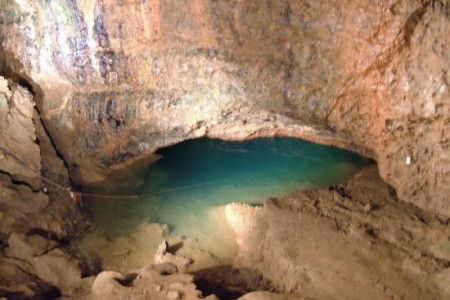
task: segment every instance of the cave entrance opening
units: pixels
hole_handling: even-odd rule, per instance
[[[315,144],[292,138],[264,138],[235,142],[201,138],[180,143],[157,151],[159,159],[150,164],[140,176],[142,180],[139,188],[130,188],[129,192],[140,194],[139,198],[127,199],[119,199],[90,198],[85,204],[92,219],[93,225],[84,241],[84,249],[88,255],[102,257],[103,268],[123,269],[127,263],[129,267],[139,267],[139,262],[145,265],[162,240],[168,240],[170,245],[179,245],[176,250],[183,255],[194,259],[194,271],[215,265],[229,264],[237,253],[236,237],[232,229],[227,223],[225,205],[234,202],[261,205],[267,198],[281,196],[297,190],[320,188],[344,182],[369,162],[357,154],[332,147]],[[128,185],[135,186],[136,179]],[[126,257],[119,253],[128,253]]]

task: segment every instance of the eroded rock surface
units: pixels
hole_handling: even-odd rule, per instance
[[[32,93],[21,85],[0,77],[0,184],[0,215],[2,216],[0,224],[0,232],[8,235],[14,232],[26,233],[37,228],[58,235],[62,237],[72,235],[81,227],[83,222],[79,209],[70,197],[68,191],[71,187],[66,167],[57,154],[35,110],[35,102]]]
[[[126,276],[120,273],[112,271],[104,271],[97,276],[92,286],[92,291],[90,295],[82,299],[131,299],[138,299],[173,300],[184,299],[188,300],[201,299],[218,300],[214,295],[205,298],[201,296],[201,292],[197,290],[194,284],[192,275],[175,273],[162,273],[152,265],[128,274]]]
[[[371,156],[377,160],[383,178],[396,188],[400,198],[439,213],[450,215],[450,207],[447,200],[450,169],[448,145],[449,91],[448,50],[450,31],[448,16],[450,8],[448,1],[382,1],[362,3],[351,1],[193,1],[155,0],[140,2],[83,0],[66,2],[14,1],[1,3],[1,70],[30,79],[40,99],[38,104],[45,123],[58,149],[67,161],[74,181],[88,183],[102,180],[110,167],[121,163],[132,157],[151,154],[155,149],[187,139],[206,135],[224,138],[247,138],[260,135],[289,135],[348,148]]]
[[[4,252],[5,256],[18,259],[23,260],[31,259],[44,254],[49,251],[57,247],[57,242],[50,240],[38,235],[25,236],[24,234],[12,233],[8,240],[8,246]]]
[[[375,179],[378,169],[372,168],[366,170],[348,183],[325,190],[296,192],[286,197],[269,200],[263,208],[256,208],[246,205],[228,204],[227,211],[229,222],[236,232],[240,255],[235,263],[236,267],[257,269],[263,273],[276,291],[316,299],[383,299],[387,298],[430,299],[442,299],[448,292],[445,283],[448,279],[448,262],[450,258],[447,221],[421,210],[414,206],[400,202],[392,193],[391,189],[379,179]]]
[[[49,205],[49,197],[40,191],[41,181],[40,175],[41,169],[41,159],[39,147],[36,143],[36,131],[33,120],[35,103],[32,96],[24,87],[13,83],[9,84],[6,79],[0,76],[0,184],[1,188],[0,197],[0,213],[2,217],[0,224],[0,232],[7,234],[27,223],[26,216],[30,214],[34,214],[43,210]]]
[[[72,237],[85,226],[85,221],[78,205],[72,201],[66,188],[70,188],[67,170],[55,151],[35,110],[35,103],[32,93],[26,87],[0,76],[0,280],[0,297],[4,296],[9,299],[52,299],[61,295],[70,295],[83,289],[82,271],[78,264],[78,260],[69,253],[58,248],[65,242],[68,237]]]
[[[360,145],[373,149],[382,177],[395,188],[400,199],[408,201],[428,210],[448,215],[450,210],[450,202],[448,201],[450,176],[449,168],[450,150],[449,146],[450,130],[449,124],[450,102],[449,61],[450,5],[449,1],[430,1],[412,11],[390,48],[386,49],[377,61],[376,61],[351,83],[337,100],[328,118],[329,124]],[[402,5],[394,5],[394,14]]]
[[[6,79],[0,77],[0,120],[2,136],[0,141],[1,161],[1,171],[9,173],[14,180],[28,184],[34,189],[40,188],[40,151],[36,141],[36,135],[33,120],[34,107],[35,105],[31,94],[25,88],[15,84],[9,89]]]

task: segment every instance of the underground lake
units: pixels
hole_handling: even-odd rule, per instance
[[[202,138],[180,143],[157,151],[158,158],[143,169],[139,175],[141,181],[136,185],[136,179],[120,183],[120,193],[138,195],[137,197],[89,197],[85,199],[84,206],[93,224],[78,245],[80,249],[87,257],[102,257],[102,268],[110,267],[121,270],[121,264],[138,266],[147,264],[162,240],[168,240],[170,244],[182,245],[181,254],[194,259],[195,270],[213,265],[229,263],[237,252],[235,238],[228,224],[224,206],[232,202],[254,205],[262,205],[268,198],[282,196],[297,190],[324,188],[331,185],[344,182],[370,162],[357,154],[333,147],[320,145],[293,138],[262,138],[236,142]]]

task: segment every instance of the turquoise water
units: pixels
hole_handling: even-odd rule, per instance
[[[261,205],[267,198],[285,195],[296,190],[321,188],[346,181],[368,162],[357,154],[331,147],[324,146],[290,138],[265,138],[239,142],[229,142],[211,139],[198,139],[185,142],[157,151],[161,158],[148,166],[140,177],[144,179],[139,189],[131,188],[135,182],[129,182],[130,190],[122,189],[122,193],[138,193],[140,198],[99,199],[91,198],[86,203],[93,219],[95,229],[109,238],[132,235],[134,230],[144,223],[156,223],[167,224],[171,235],[183,236],[199,241],[208,252],[219,252],[225,233],[221,231],[224,227],[223,214],[217,208],[232,202],[246,203]]]
[[[192,258],[195,262],[189,267],[191,271],[205,269],[220,265],[233,264],[247,236],[253,230],[252,215],[258,211],[239,206],[228,207],[224,206],[233,202],[261,205],[270,197],[282,196],[297,190],[321,188],[346,181],[369,162],[354,153],[290,138],[267,138],[240,142],[230,142],[208,139],[191,140],[158,151],[159,159],[151,164],[134,167],[111,176],[111,182],[105,184],[104,189],[91,190],[91,192],[107,194],[138,194],[140,197],[94,197],[84,198],[84,203],[91,217],[92,225],[77,246],[83,256],[93,261],[102,261],[103,269],[124,271],[134,268],[140,268],[150,263],[159,244],[166,239],[170,245],[182,245],[177,254]]]

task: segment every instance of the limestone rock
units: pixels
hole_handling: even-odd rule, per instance
[[[259,270],[270,282],[270,286],[278,292],[308,299],[362,298],[366,299],[401,298],[415,299],[430,298],[440,299],[441,293],[447,293],[448,277],[447,265],[448,257],[448,225],[440,223],[438,215],[428,214],[414,206],[401,202],[394,198],[389,187],[377,175],[376,167],[365,168],[356,178],[345,183],[345,190],[352,195],[351,199],[344,197],[335,197],[335,191],[326,189],[310,191],[298,191],[287,196],[268,200],[262,209],[238,205],[229,205],[230,223],[236,232],[240,253],[233,265],[242,269]],[[364,207],[369,202],[373,206],[369,214],[364,211]],[[432,282],[436,283],[440,288],[435,287]],[[422,253],[430,253],[429,257]]]
[[[178,255],[174,255],[174,254],[168,252],[168,248],[169,246],[167,241],[163,241],[158,248],[156,253],[155,255],[154,262],[157,264],[165,263],[169,263],[174,265],[177,267],[178,271],[182,273],[186,272],[187,266],[192,263],[192,260]]]
[[[66,295],[70,295],[76,292],[77,288],[82,284],[81,279],[81,271],[78,260],[67,253],[60,249],[55,249],[43,255],[35,258],[29,261],[33,266],[35,274],[44,281],[56,286]]]
[[[4,250],[5,256],[19,259],[24,260],[31,260],[57,247],[57,242],[50,240],[44,238],[38,235],[27,236],[23,234],[13,233],[8,240],[8,247]]]
[[[248,293],[241,297],[236,300],[293,300],[295,299],[299,300],[303,299],[298,297],[300,296],[290,296],[263,291],[256,291],[258,292],[254,292]],[[307,298],[302,298],[305,299]]]
[[[2,191],[0,193],[0,202],[12,209],[16,210],[24,214],[31,214],[35,213],[40,212],[46,208],[49,204],[49,196],[40,191],[34,193],[28,186],[24,185],[17,185],[13,183],[10,179],[5,176],[1,176],[0,183],[2,187]]]
[[[103,233],[89,235],[89,237],[80,241],[80,248],[85,257],[96,257],[101,259],[103,268],[110,270],[115,270],[121,272],[125,272],[131,269],[139,269],[147,265],[153,261],[153,255],[157,249],[159,244],[164,240],[164,236],[167,231],[167,226],[162,225],[155,223],[149,223],[145,222],[136,227],[136,230],[130,236],[124,235],[118,236],[112,239],[108,238]]]
[[[425,209],[446,215],[450,215],[450,203],[446,200],[450,190],[449,184],[445,184],[450,180],[448,142],[450,135],[450,129],[447,123],[449,115],[449,103],[446,99],[450,97],[449,84],[447,80],[448,68],[449,54],[447,42],[450,30],[448,15],[450,8],[448,1],[437,1],[427,3],[414,9],[410,19],[404,25],[397,38],[397,45],[390,48],[360,77],[355,77],[354,83],[337,99],[328,119],[330,125],[356,143],[371,150],[379,165],[383,179],[396,188],[398,197]]]
[[[42,212],[49,204],[49,200],[48,196],[40,191],[38,192],[34,192],[26,185],[13,183],[9,175],[0,173],[0,211],[4,216],[0,225],[0,232],[9,235],[13,232],[18,230],[22,232],[26,232],[33,227],[42,227],[49,222],[45,220],[44,224],[39,224],[39,220],[37,220],[36,213]],[[32,219],[30,216],[34,214]]]
[[[168,291],[167,295],[167,299],[170,300],[177,300],[182,299],[182,295],[179,291],[173,290],[169,290],[171,291]]]
[[[8,235],[15,229],[27,227],[27,224],[34,223],[24,219],[25,215],[40,212],[49,205],[48,195],[39,191],[41,184],[40,171],[41,162],[40,149],[36,142],[36,135],[33,117],[35,104],[32,94],[23,87],[7,80],[0,76],[0,180],[0,211],[6,214],[5,221],[0,223],[0,231]]]
[[[24,88],[16,84],[12,84],[10,89],[5,79],[0,76],[0,95],[2,95],[2,105],[0,108],[0,126],[2,134],[0,137],[0,167],[2,171],[11,175],[13,179],[29,184],[35,190],[40,187],[40,151],[36,141],[35,129],[33,121],[34,108],[35,104],[31,94]]]
[[[448,268],[447,268],[435,275],[433,279],[433,283],[438,286],[438,287],[441,291],[443,298],[447,298],[450,297],[450,290],[449,286],[450,282],[450,269]]]
[[[141,269],[125,275],[117,272],[109,271],[104,271],[97,276],[92,286],[92,293],[85,299],[122,299],[125,297],[129,299],[147,299],[156,300],[179,299],[193,300],[196,299],[204,299],[193,283],[193,279],[192,275],[182,274],[174,274],[170,275],[158,273],[156,266],[149,265]],[[217,298],[209,297],[212,300]]]
[[[124,280],[125,277],[120,273],[112,271],[105,271],[96,276],[92,286],[92,295],[96,296],[100,296],[113,295],[117,293],[122,293],[126,291],[126,287],[121,285],[118,280]]]
[[[54,287],[43,282],[27,272],[27,270],[22,266],[13,262],[9,262],[1,258],[0,259],[0,295],[11,295],[11,298],[26,299],[38,298],[43,295],[47,295],[50,297],[58,296],[58,292]]]
[[[236,233],[236,241],[239,246],[239,253],[238,257],[244,257],[252,261],[256,261],[260,260],[259,254],[265,237],[260,233],[264,232],[267,227],[266,221],[263,215],[263,209],[260,207],[255,207],[245,204],[232,203],[225,206],[225,209],[227,221]]]

